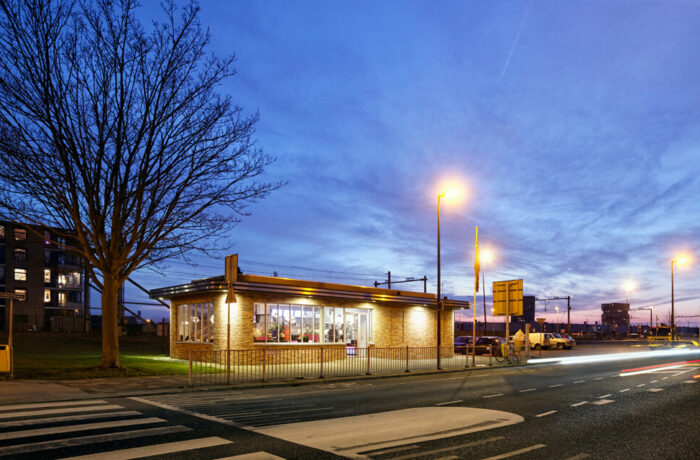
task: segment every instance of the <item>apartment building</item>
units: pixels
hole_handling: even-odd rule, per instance
[[[89,318],[87,285],[84,265],[79,257],[64,250],[63,246],[71,244],[56,233],[55,229],[50,228],[24,225],[14,222],[0,221],[0,291],[26,294],[26,301],[14,301],[13,327],[18,331],[36,330],[77,331],[85,330],[86,324],[85,318]],[[0,300],[0,329],[5,330],[9,329],[9,301]]]

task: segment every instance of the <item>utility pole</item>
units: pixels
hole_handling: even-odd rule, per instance
[[[401,281],[394,281],[393,284],[394,284],[423,281],[424,285],[424,293],[427,293],[427,276],[420,278],[408,277]],[[391,279],[391,273],[389,270],[387,273],[387,281],[381,282],[376,281],[373,283],[376,289],[379,286],[386,284],[388,289],[391,289],[392,280]]]

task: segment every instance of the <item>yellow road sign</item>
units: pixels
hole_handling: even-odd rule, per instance
[[[493,304],[495,316],[518,315],[523,315],[523,279],[513,280],[493,282]]]

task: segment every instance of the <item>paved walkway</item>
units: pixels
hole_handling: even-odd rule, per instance
[[[187,388],[188,376],[156,376],[104,378],[73,380],[6,380],[0,381],[0,406],[12,403],[84,399],[138,395],[183,391]]]

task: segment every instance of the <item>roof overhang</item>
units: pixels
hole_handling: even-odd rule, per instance
[[[436,302],[435,294],[329,283],[254,275],[239,275],[233,285],[234,292],[270,293],[288,296],[305,296],[315,298],[332,298],[370,302],[381,302],[430,306],[435,306]],[[225,293],[228,288],[223,277],[196,280],[186,284],[156,289],[149,291],[150,298],[169,299],[200,293]],[[444,309],[470,309],[470,302],[450,299],[443,299]]]

